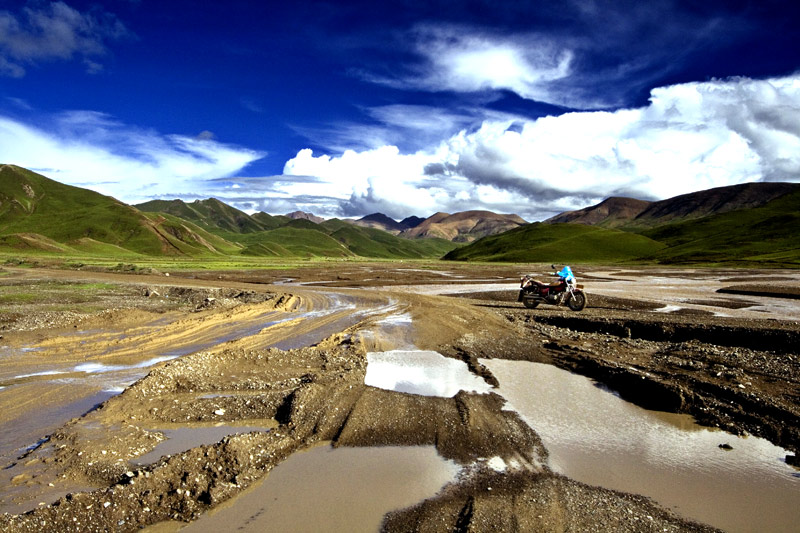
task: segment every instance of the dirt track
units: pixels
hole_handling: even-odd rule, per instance
[[[800,442],[800,361],[795,350],[800,332],[797,321],[715,316],[702,299],[672,313],[657,312],[666,302],[591,293],[590,307],[579,314],[551,307],[527,311],[515,302],[514,280],[521,272],[515,267],[470,267],[456,264],[452,269],[359,265],[325,270],[284,272],[206,273],[187,278],[51,271],[13,271],[4,282],[89,279],[135,286],[134,296],[116,311],[66,319],[62,314],[21,317],[6,324],[3,339],[10,349],[37,348],[4,361],[3,375],[20,376],[35,362],[41,368],[90,361],[126,366],[163,352],[162,345],[198,346],[226,336],[225,325],[263,320],[273,323],[153,367],[147,376],[84,415],[57,425],[39,446],[7,460],[1,475],[3,509],[20,514],[0,517],[3,531],[126,531],[166,521],[189,521],[246,488],[293,452],[324,440],[339,446],[434,444],[441,455],[471,468],[471,474],[420,505],[390,514],[383,526],[386,531],[484,531],[490,524],[500,530],[706,530],[642,498],[584,485],[553,473],[547,466],[547,452],[535,432],[495,394],[460,393],[449,399],[385,391],[364,385],[367,353],[412,345],[466,361],[471,370],[491,383],[494,379],[478,358],[501,358],[548,362],[597,378],[637,404],[690,413],[705,424],[763,436],[797,453]],[[175,454],[150,465],[136,466],[131,462],[164,439],[161,428],[221,423],[269,428]],[[6,406],[3,428],[35,410],[23,398],[59,403],[74,389],[55,393],[46,374],[7,384],[0,392],[0,405]],[[443,296],[426,294],[433,283],[441,293],[484,282],[497,284],[496,291]],[[503,473],[481,466],[486,457],[499,457],[516,467]],[[709,308],[746,308],[747,301],[723,297]],[[414,327],[393,329],[384,319],[408,314]],[[178,304],[163,297],[171,286],[184,288]],[[729,273],[713,272],[714,279],[734,286]],[[598,289],[609,273],[596,272]],[[758,274],[740,273],[751,285]],[[66,334],[76,329],[89,332],[78,337]],[[328,289],[298,283],[309,282],[335,287]],[[269,286],[289,278],[295,282]]]

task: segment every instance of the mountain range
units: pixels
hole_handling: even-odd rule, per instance
[[[497,235],[490,236],[448,253],[444,258],[454,260],[562,263],[573,262],[609,262],[632,261],[646,263],[677,264],[788,266],[800,267],[800,183],[747,183],[701,191],[654,202],[616,197],[609,198],[598,204],[580,210],[563,213],[545,221],[531,224]]]
[[[800,266],[800,183],[750,183],[706,190],[654,202],[616,196],[580,210],[563,213],[546,221],[529,224],[517,216],[480,211],[435,214],[427,218],[409,217],[399,222],[377,212],[357,220],[324,220],[304,211],[275,216],[264,213],[247,214],[214,198],[187,203],[181,200],[156,200],[132,206],[90,190],[69,186],[14,165],[0,165],[0,252],[48,254],[64,256],[142,257],[205,257],[209,256],[302,257],[443,258],[451,260],[564,263],[633,261],[642,263]]]
[[[710,189],[682,195],[660,201],[652,202],[622,197],[611,197],[598,204],[579,210],[562,213],[545,221],[549,223],[575,223],[622,229],[637,230],[654,227],[667,223],[697,219],[708,216],[744,209],[760,207],[779,197],[798,190],[798,184],[777,182],[775,183],[747,183]]]
[[[354,221],[334,219],[326,220],[301,211],[278,216],[262,213],[248,214],[213,198],[186,203],[181,200],[156,200],[133,206],[92,191],[59,183],[31,171],[12,165],[0,165],[0,249],[69,255],[94,254],[125,257],[138,255],[173,256],[236,255],[274,257],[312,257],[437,258],[458,246],[457,240],[467,241],[486,234],[486,217],[492,218],[490,225],[499,231],[503,226],[494,220],[505,216],[479,212],[431,217],[436,223],[424,224],[429,220],[412,216],[399,223],[379,213]],[[442,221],[449,217],[459,221],[456,227]],[[417,227],[426,228],[415,235],[405,233]]]

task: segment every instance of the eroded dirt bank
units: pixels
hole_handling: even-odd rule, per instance
[[[0,529],[11,531],[130,531],[166,521],[189,521],[240,492],[295,451],[324,440],[339,446],[435,444],[440,454],[464,466],[467,473],[431,500],[388,516],[384,531],[520,531],[535,530],[698,531],[711,529],[683,519],[643,498],[588,486],[557,475],[546,466],[547,453],[536,434],[495,394],[459,393],[451,398],[427,397],[377,389],[364,385],[367,352],[395,348],[381,321],[391,316],[408,315],[415,326],[403,340],[462,360],[491,384],[493,377],[477,360],[495,357],[550,362],[598,377],[640,402],[655,400],[659,405],[707,416],[709,422],[774,438],[784,446],[797,451],[798,363],[791,351],[761,351],[704,341],[637,338],[635,324],[652,305],[610,298],[593,300],[595,306],[579,316],[553,308],[528,311],[511,302],[508,290],[461,299],[373,289],[346,293],[356,301],[381,301],[352,324],[315,345],[286,351],[265,347],[280,337],[298,335],[298,330],[265,328],[247,337],[156,365],[146,376],[94,410],[63,425],[44,442],[3,467],[12,487],[5,495],[32,511],[0,517]],[[168,456],[150,465],[136,466],[135,460],[163,440],[162,428],[218,425],[265,428]],[[761,324],[755,322],[719,326],[748,328],[755,334],[778,330],[794,336],[798,324]],[[387,271],[366,267],[336,284],[370,285],[376,275],[388,278]],[[318,297],[312,288],[280,286],[297,299],[296,306]],[[472,272],[473,278],[507,282],[514,272],[504,271]],[[501,473],[487,466],[486,458],[499,457],[509,468]],[[688,317],[654,315],[654,323],[663,319],[678,328]],[[406,284],[417,275],[409,270],[396,284]],[[421,276],[449,277],[427,270]],[[236,286],[231,273],[222,282]],[[248,273],[248,287],[256,275]]]
[[[613,298],[593,297],[593,307],[579,314],[555,308],[525,310],[509,302],[513,293],[496,293],[488,295],[470,294],[478,306],[485,306],[518,328],[518,339],[528,339],[521,346],[500,348],[477,341],[461,348],[460,352],[487,357],[518,358],[548,362],[604,383],[627,399],[646,408],[691,414],[702,424],[719,427],[736,434],[754,434],[797,453],[800,449],[800,388],[800,325],[793,321],[746,320],[684,314],[663,314],[642,312],[647,308],[632,301],[617,301]]]

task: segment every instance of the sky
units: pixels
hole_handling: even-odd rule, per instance
[[[574,0],[532,1],[397,0],[393,2],[132,0],[92,1],[0,0],[0,163],[19,165],[61,182],[91,189],[131,204],[157,199],[217,199],[248,212],[286,213],[300,209],[323,217],[356,218],[380,211],[394,219],[476,209],[518,214],[530,222],[598,203],[611,195],[657,200],[708,188],[757,181],[800,181],[800,3],[782,1]]]

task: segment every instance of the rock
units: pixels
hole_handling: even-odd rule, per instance
[[[723,444],[719,444],[718,448],[728,451],[733,450],[733,448],[730,444],[724,443]]]
[[[800,456],[796,455],[786,455],[785,460],[787,464],[795,467],[799,467],[800,469]]]

